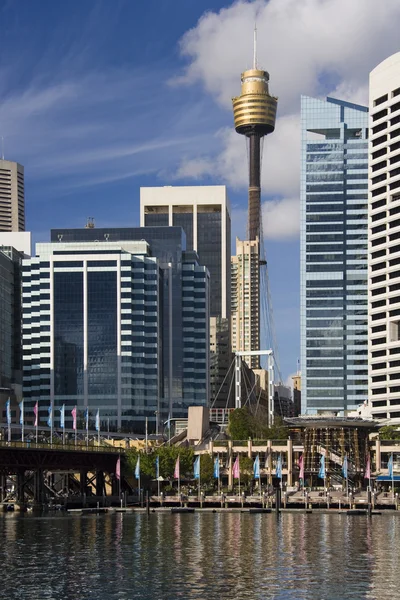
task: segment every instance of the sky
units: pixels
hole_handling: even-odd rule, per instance
[[[4,158],[20,162],[25,168],[27,230],[32,231],[34,241],[48,241],[50,228],[83,227],[90,216],[98,227],[139,225],[139,191],[141,186],[226,184],[232,205],[232,236],[245,237],[247,194],[247,161],[245,140],[234,132],[230,98],[240,93],[240,73],[252,64],[253,26],[258,23],[258,64],[270,73],[270,92],[279,97],[276,131],[264,141],[262,184],[265,245],[267,254],[273,313],[282,376],[285,381],[296,371],[299,352],[299,251],[300,95],[324,98],[328,95],[360,104],[368,104],[368,74],[378,63],[399,50],[400,1],[391,0],[378,3],[374,0],[268,0],[230,2],[195,0],[95,0],[59,2],[52,0],[0,0],[0,136],[4,137]]]

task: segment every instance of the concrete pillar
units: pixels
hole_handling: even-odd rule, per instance
[[[105,492],[104,475],[103,471],[99,470],[101,471],[96,471],[96,496],[102,496]]]
[[[25,470],[20,468],[17,472],[16,483],[16,495],[17,503],[22,504],[24,503],[24,494],[25,474]]]
[[[293,483],[293,445],[292,440],[288,439],[287,442],[287,467],[288,471],[287,478],[287,485],[292,487]]]
[[[35,471],[34,478],[34,499],[35,503],[43,503],[44,501],[44,479],[43,470],[39,469]]]
[[[232,447],[233,445],[232,440],[228,440],[228,486],[231,491],[233,487],[233,477],[232,473],[233,463],[233,454]]]
[[[87,471],[85,470],[80,470],[80,492],[82,496],[86,493],[87,479]]]
[[[248,457],[251,458],[252,458],[252,440],[250,437],[248,440]]]
[[[3,502],[4,502],[6,495],[6,475],[3,473],[1,473],[0,478],[0,501]]]
[[[214,450],[214,440],[210,440],[209,445],[209,452],[211,456],[213,456]]]
[[[381,468],[381,443],[379,439],[376,439],[375,442],[375,456],[376,468],[376,472],[380,472]]]

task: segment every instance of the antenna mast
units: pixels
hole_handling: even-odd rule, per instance
[[[254,29],[254,33],[253,52],[253,69],[256,70],[257,68],[257,29],[256,24],[255,22]]]

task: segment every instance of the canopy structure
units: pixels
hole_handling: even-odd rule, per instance
[[[376,481],[379,482],[392,482],[392,481],[396,482],[400,482],[400,475],[397,475],[393,476],[393,478],[388,475],[380,475],[376,477]]]

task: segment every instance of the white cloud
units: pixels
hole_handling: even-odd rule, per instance
[[[294,238],[298,236],[299,232],[299,202],[298,198],[285,198],[281,200],[274,200],[268,201],[263,204],[263,222],[264,234],[267,239],[271,239],[278,240]]]
[[[244,70],[251,66],[254,21],[257,21],[259,65],[271,72],[271,90],[279,96],[279,114],[294,113],[298,107],[300,94],[320,94],[322,90],[321,79],[329,76],[333,82],[349,81],[362,86],[367,80],[369,71],[388,55],[398,50],[398,24],[400,16],[400,3],[396,0],[387,0],[379,3],[379,11],[375,0],[309,0],[301,2],[297,0],[260,0],[249,2],[242,0],[216,13],[206,12],[196,26],[185,34],[181,41],[181,53],[189,62],[183,74],[174,80],[176,84],[200,82],[223,106],[230,108],[231,97],[239,92],[239,69]],[[331,89],[337,86],[333,83]]]
[[[398,24],[400,17],[400,3],[396,0],[386,0],[377,6],[376,0],[311,0],[300,2],[296,0],[257,0],[253,2],[241,0],[217,12],[206,12],[196,26],[185,34],[181,41],[181,53],[188,63],[182,74],[171,81],[172,85],[188,85],[199,84],[223,107],[231,111],[231,97],[240,93],[240,72],[251,66],[252,55],[253,27],[256,20],[258,31],[258,64],[269,71],[271,92],[278,95],[278,116],[275,132],[265,139],[262,179],[263,196],[273,199],[264,204],[264,228],[267,237],[291,238],[299,233],[299,207],[300,119],[299,110],[301,94],[319,97],[328,95],[358,104],[368,104],[368,74],[382,60],[398,50]],[[245,189],[247,185],[247,157],[243,138],[235,133],[233,127],[219,131],[216,141],[217,149],[197,157],[189,156],[183,160],[175,174],[175,178],[192,178],[197,180],[207,177],[224,182],[231,187]]]

